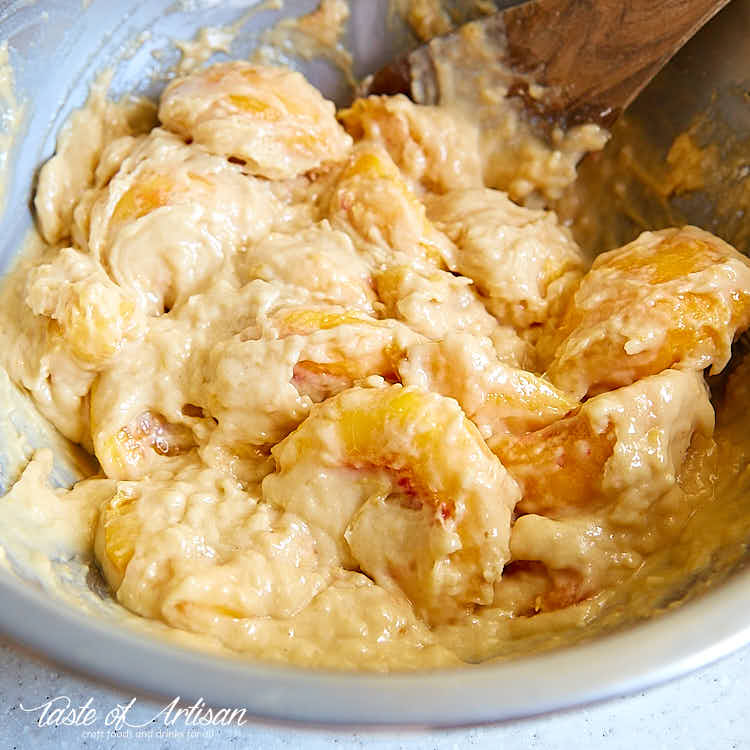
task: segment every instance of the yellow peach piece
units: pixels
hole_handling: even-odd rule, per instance
[[[628,384],[671,367],[700,371],[710,366],[715,374],[728,363],[734,338],[750,324],[750,261],[721,239],[694,227],[643,233],[638,239],[622,248],[600,255],[569,300],[559,326],[551,327],[540,342],[540,351],[548,360],[547,375],[553,383],[579,397],[590,395]]]
[[[509,515],[519,495],[516,485],[454,401],[423,390],[396,385],[382,388],[351,388],[315,407],[299,428],[272,450],[278,470],[263,481],[263,498],[292,511],[325,530],[339,543],[343,563],[360,568],[379,584],[410,599],[420,613],[434,624],[478,604],[491,603],[493,582],[499,578],[508,555]],[[340,491],[344,481],[348,489]]]
[[[285,68],[257,65],[235,61],[216,64],[206,69],[175,80],[167,87],[160,101],[159,117],[166,128],[199,144],[214,154],[242,161],[251,174],[273,179],[290,178],[345,160],[353,142],[336,120],[334,104],[326,99],[298,73]]]

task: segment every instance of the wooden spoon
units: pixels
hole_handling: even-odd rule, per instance
[[[666,63],[728,0],[532,0],[473,22],[414,50],[381,70],[365,82],[359,93],[363,95],[404,93],[423,105],[441,103],[440,60],[451,59],[453,67],[466,65],[466,75],[476,77],[478,61],[473,45],[480,36],[485,46],[483,59],[486,63],[488,48],[504,74],[508,97],[516,97],[522,101],[530,123],[538,134],[549,135],[556,126],[564,131],[574,125],[591,122],[608,127]]]

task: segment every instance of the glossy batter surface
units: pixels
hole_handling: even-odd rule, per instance
[[[102,473],[61,492],[44,485],[50,455],[39,453],[0,506],[5,525],[37,538],[49,555],[93,557],[116,600],[133,614],[208,638],[234,652],[270,660],[349,669],[412,669],[479,661],[550,645],[658,608],[661,600],[641,596],[646,579],[663,600],[727,538],[712,505],[718,481],[743,476],[742,428],[728,415],[718,433],[703,370],[725,367],[734,338],[750,324],[750,262],[722,240],[692,226],[652,232],[589,263],[552,211],[521,206],[501,190],[484,187],[482,146],[465,111],[416,106],[403,97],[363,99],[339,114],[301,75],[286,69],[236,62],[218,64],[170,83],[155,112],[148,104],[113,105],[98,88],[60,137],[57,154],[42,169],[35,201],[41,238],[5,282],[0,313],[0,356],[13,381],[28,391],[47,420],[97,457]],[[492,170],[494,175],[539,174],[543,193],[548,155],[530,151]],[[722,506],[741,514],[743,481],[736,481],[734,500]],[[726,387],[745,397],[737,372]]]

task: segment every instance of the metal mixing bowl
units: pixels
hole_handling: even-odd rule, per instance
[[[333,724],[467,725],[530,715],[632,692],[696,669],[750,642],[750,571],[733,571],[723,582],[675,610],[589,642],[505,663],[423,673],[382,675],[333,673],[242,662],[174,646],[76,610],[33,583],[0,569],[0,629],[18,641],[68,667],[131,690],[192,701],[200,697],[218,707],[245,707],[250,714],[274,719]],[[7,268],[31,222],[30,197],[35,171],[53,153],[55,136],[71,109],[81,104],[97,71],[108,64],[114,68],[113,91],[155,94],[164,83],[150,74],[166,69],[177,58],[169,40],[190,38],[200,26],[230,23],[252,3],[209,0],[129,0],[120,2],[68,0],[51,2],[0,2],[0,39],[8,40],[19,98],[26,102],[23,136],[10,155],[11,172],[0,233],[3,268]],[[747,41],[750,37],[750,0],[734,0],[665,70],[632,108],[632,123],[644,125],[657,159],[698,113],[707,111],[723,120],[722,147],[740,148],[743,133],[750,135],[750,108],[748,104]],[[351,43],[355,51],[357,75],[374,70],[407,41],[387,28],[385,0],[353,0]],[[658,204],[714,231],[748,251],[743,206],[727,206],[716,184],[704,190]],[[330,96],[346,97],[344,80],[327,66],[313,62],[305,70]],[[612,214],[619,239],[627,239],[640,229],[623,211],[614,190],[612,199],[600,192],[600,205]],[[267,10],[250,19],[233,52],[241,56],[253,45],[253,33],[280,15]],[[627,141],[629,130],[618,135],[604,157],[584,168],[591,170],[618,156]],[[287,0],[285,13],[296,15],[315,6],[315,0]],[[738,185],[748,177],[740,162],[734,178]],[[127,42],[146,30],[140,48]],[[152,50],[168,51],[155,58]]]

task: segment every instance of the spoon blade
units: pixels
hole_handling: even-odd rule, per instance
[[[608,128],[668,60],[730,0],[667,0],[655,4],[652,0],[604,0],[582,3],[575,0],[532,0],[469,23],[410,52],[366,79],[357,94],[406,94],[420,104],[433,105],[443,103],[445,77],[440,68],[447,59],[452,67],[451,80],[485,80],[489,71],[494,87],[501,86],[508,97],[518,99],[534,132],[547,138],[556,128],[564,132],[577,124],[594,123]]]

